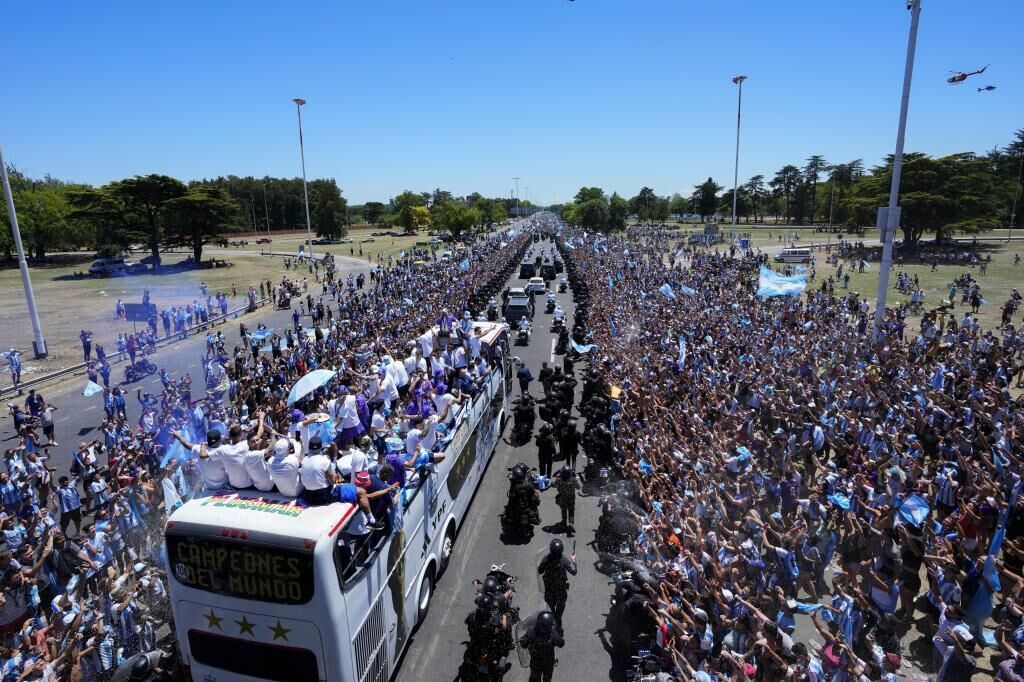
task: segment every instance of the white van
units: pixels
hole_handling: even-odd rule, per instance
[[[89,269],[90,276],[108,276],[122,274],[134,271],[140,267],[136,263],[120,258],[99,258],[92,263]]]
[[[812,256],[810,248],[785,248],[780,253],[775,256],[774,261],[782,263],[809,263]]]

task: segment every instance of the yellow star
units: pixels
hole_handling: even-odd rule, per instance
[[[220,625],[223,619],[223,618],[217,616],[211,608],[210,614],[205,614],[202,616],[208,620],[208,627],[212,628],[215,627],[218,629],[222,629]]]
[[[255,637],[255,631],[254,633],[255,624],[248,622],[244,614],[242,619],[234,621],[239,626],[240,630],[240,634],[249,634]]]
[[[281,624],[279,620],[275,626],[267,626],[273,632],[274,636],[274,640],[281,638],[288,642],[287,634],[291,629],[284,628]]]

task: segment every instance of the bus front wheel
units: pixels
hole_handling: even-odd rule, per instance
[[[418,623],[422,623],[428,612],[433,589],[434,579],[434,567],[431,565],[425,574],[420,586],[418,602]]]

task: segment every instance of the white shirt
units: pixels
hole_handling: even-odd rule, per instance
[[[439,395],[435,394],[432,399],[435,405],[436,414],[442,423],[448,423],[454,416],[452,412],[451,407],[455,399],[452,393],[446,393]]]
[[[390,403],[398,399],[399,395],[397,387],[395,383],[390,376],[386,375],[381,382],[381,396],[386,403]]]
[[[406,439],[406,450],[408,454],[415,455],[422,439],[422,431],[418,428],[413,428],[409,430]]]
[[[250,488],[253,484],[253,480],[245,466],[246,455],[249,451],[248,441],[243,440],[236,444],[228,444],[222,445],[209,453],[210,458],[220,460],[229,480],[231,487],[238,489]]]
[[[198,458],[198,466],[203,479],[204,487],[208,490],[216,490],[228,487],[229,481],[222,461],[218,458],[204,458],[199,457],[203,445],[193,445],[191,450]]]
[[[387,421],[383,414],[380,410],[375,410],[371,417],[371,430],[375,433],[381,434],[380,430],[385,430],[387,427]]]
[[[358,412],[357,398],[353,395],[348,395],[339,401],[338,416],[341,428],[351,428],[357,426],[360,422]]]
[[[268,462],[268,469],[272,480],[280,493],[287,496],[296,497],[302,493],[303,488],[299,473],[300,467],[300,458],[295,454],[290,454],[283,456],[278,456],[275,451],[274,455]],[[293,440],[293,445],[298,452],[301,446]]]
[[[405,369],[404,363],[392,361],[386,365],[387,376],[391,378],[395,385],[399,387],[407,385],[409,382],[409,375]]]
[[[476,336],[471,336],[468,341],[470,349],[471,358],[475,358],[480,356],[480,348],[481,346],[480,337]]]
[[[319,490],[328,487],[329,484],[327,474],[331,464],[331,459],[325,454],[321,453],[319,454],[307,456],[302,462],[300,470],[300,477],[302,485],[308,490]]]
[[[467,367],[467,360],[464,348],[460,344],[453,353],[453,367],[456,369]]]
[[[251,479],[255,488],[260,491],[267,492],[273,490],[274,486],[263,451],[259,450],[250,450],[245,453],[244,460],[245,468]]]

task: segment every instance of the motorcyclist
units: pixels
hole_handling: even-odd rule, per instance
[[[549,611],[544,611],[537,616],[533,625],[520,640],[520,645],[530,651],[530,682],[551,682],[556,661],[554,649],[565,646],[561,630],[558,626],[556,617]]]
[[[573,537],[575,532],[574,525],[576,490],[582,488],[574,470],[565,465],[558,471],[555,484],[556,492],[555,500],[561,512],[561,524],[567,531],[568,537]]]
[[[506,509],[506,519],[513,519],[516,507],[521,504],[529,511],[532,523],[539,523],[539,516],[538,511],[540,499],[539,494],[529,477],[529,468],[524,464],[520,463],[514,467],[509,475],[510,485],[508,496],[509,500]]]
[[[518,327],[519,331],[525,331],[529,336],[530,330],[530,323],[527,317],[524,314],[520,319],[518,323]]]
[[[567,574],[577,575],[576,555],[564,556],[564,546],[561,540],[556,538],[550,542],[548,551],[538,564],[538,572],[542,579],[545,601],[551,608],[557,621],[560,625],[566,605],[569,585]]]
[[[555,324],[562,325],[564,321],[565,314],[564,310],[557,303],[553,313],[553,321]]]

